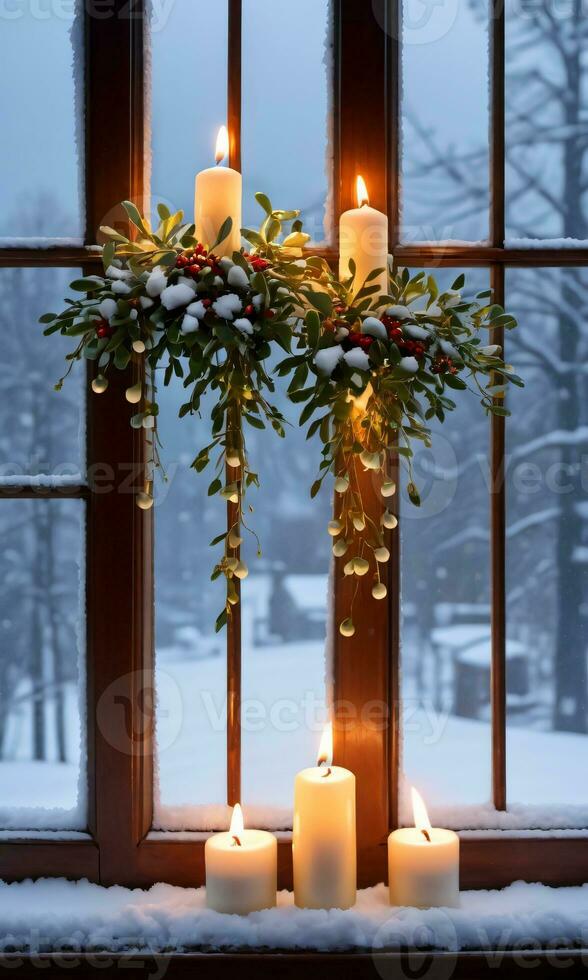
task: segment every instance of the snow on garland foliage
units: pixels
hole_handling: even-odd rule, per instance
[[[246,426],[259,430],[269,426],[282,438],[285,434],[285,419],[271,401],[276,385],[265,363],[278,348],[290,353],[294,326],[307,308],[313,287],[326,279],[328,266],[323,260],[301,254],[307,239],[296,211],[275,210],[264,194],[256,196],[266,215],[258,232],[242,229],[256,250],[235,252],[231,258],[217,256],[213,249],[230,233],[231,221],[227,219],[210,248],[194,239],[194,225],[184,225],[182,211],[172,215],[164,205],[158,205],[159,224],[155,232],[131,202],[122,203],[138,237],[131,241],[109,227],[100,229],[109,239],[103,250],[104,276],[95,275],[73,281],[69,287],[84,298],[66,300],[67,306],[61,313],[41,316],[45,334],[59,333],[78,339],[66,377],[75,361],[85,357],[98,365],[92,388],[98,394],[107,390],[109,370],[135,366],[138,379],[126,392],[126,399],[137,408],[130,425],[153,431],[158,417],[157,382],[161,372],[165,386],[176,376],[182,379],[188,398],[179,411],[180,417],[199,412],[202,398],[209,391],[217,396],[211,412],[211,441],[198,451],[191,465],[199,473],[212,462],[216,471],[207,492],[234,504],[232,526],[212,540],[211,545],[224,544],[223,554],[213,570],[212,577],[226,576],[227,601],[215,623],[221,629],[238,597],[234,579],[245,579],[249,569],[239,557],[240,529],[247,526],[244,506],[246,489],[260,482],[251,466],[245,439]],[[159,463],[155,430],[144,488],[137,496],[138,505],[147,510],[152,504],[153,470]],[[286,222],[292,226],[280,243]]]
[[[523,386],[523,380],[502,360],[499,346],[483,344],[480,334],[483,329],[516,327],[516,320],[491,300],[491,291],[480,292],[471,301],[461,296],[466,277],[460,275],[449,290],[441,293],[433,276],[420,272],[411,277],[408,269],[389,270],[388,295],[380,295],[377,285],[371,284],[383,271],[377,268],[356,290],[354,262],[350,263],[350,277],[342,282],[330,276],[328,295],[318,296],[317,310],[306,312],[304,339],[299,353],[281,362],[276,371],[284,377],[294,373],[287,392],[292,402],[305,402],[299,424],[310,422],[308,438],[318,434],[324,446],[318,476],[310,492],[314,497],[328,473],[335,476],[335,516],[329,525],[334,556],[346,559],[344,574],[350,576],[373,575],[372,596],[380,601],[388,595],[379,570],[390,558],[385,532],[397,527],[397,518],[388,505],[397,488],[390,473],[392,457],[400,457],[408,469],[407,493],[413,504],[420,506],[420,496],[412,474],[413,440],[419,440],[430,448],[432,435],[428,422],[433,419],[444,422],[447,413],[457,408],[452,393],[469,389],[479,396],[485,413],[508,416],[504,401],[508,384]],[[358,477],[360,469],[376,473],[382,505],[378,523],[364,509]],[[351,609],[339,627],[342,636],[352,636],[355,631]]]
[[[57,332],[77,340],[66,375],[55,386],[58,391],[75,361],[85,358],[97,364],[92,389],[98,394],[107,390],[109,370],[133,367],[137,380],[126,390],[126,399],[137,408],[130,425],[148,430],[151,452],[137,504],[146,510],[152,505],[153,471],[159,464],[156,430],[158,376],[167,386],[175,375],[182,379],[187,396],[179,417],[199,412],[203,395],[214,391],[210,442],[199,449],[191,465],[199,473],[212,462],[216,471],[207,491],[232,503],[232,524],[210,543],[224,548],[211,577],[226,576],[226,603],[216,622],[217,631],[225,625],[239,596],[234,582],[249,573],[239,554],[242,527],[249,531],[244,511],[246,489],[260,483],[248,457],[245,432],[270,427],[283,438],[286,420],[270,400],[275,390],[274,374],[265,364],[279,347],[289,356],[274,369],[279,378],[290,378],[287,394],[293,403],[305,402],[299,424],[309,423],[308,438],[318,434],[323,445],[319,475],[310,492],[314,497],[328,473],[335,474],[336,514],[329,526],[335,557],[346,557],[345,575],[373,575],[372,596],[379,600],[387,595],[379,569],[389,558],[385,532],[398,523],[388,504],[396,489],[389,472],[394,453],[409,466],[408,496],[416,506],[420,501],[410,468],[414,438],[430,445],[429,419],[442,421],[455,406],[451,393],[473,387],[487,413],[507,415],[503,402],[507,385],[524,383],[501,358],[499,348],[481,344],[482,328],[515,327],[517,322],[483,292],[470,301],[461,297],[465,276],[458,276],[451,289],[441,294],[433,277],[390,269],[388,295],[378,295],[375,271],[356,289],[353,262],[348,279],[340,283],[322,257],[303,254],[307,240],[297,211],[274,210],[265,194],[255,195],[265,214],[259,230],[241,229],[251,249],[220,258],[213,250],[231,231],[228,218],[212,246],[196,241],[194,225],[183,224],[183,214],[158,205],[159,224],[155,232],[131,202],[122,203],[137,235],[131,240],[110,228],[101,229],[108,239],[103,249],[104,274],[77,279],[69,287],[83,298],[67,299],[64,311],[42,315],[46,335]],[[363,508],[358,480],[359,468],[376,473],[383,501],[379,524]],[[354,635],[352,607],[339,627],[343,636]]]

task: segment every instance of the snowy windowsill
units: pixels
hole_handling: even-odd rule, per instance
[[[357,905],[349,911],[295,909],[291,892],[279,892],[277,907],[243,917],[222,915],[205,908],[205,891],[158,884],[145,891],[114,886],[107,888],[85,882],[71,882],[64,879],[41,879],[37,881],[0,885],[0,951],[136,951],[167,952],[251,950],[379,951],[410,947],[455,952],[474,950],[551,947],[582,950],[588,946],[588,885],[557,889],[538,884],[516,883],[500,891],[472,891],[462,893],[461,908],[422,910],[389,907],[386,887],[382,884],[358,892]]]

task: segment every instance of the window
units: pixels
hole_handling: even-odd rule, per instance
[[[518,11],[476,3],[445,24],[437,6],[422,35],[411,2],[346,0],[280,4],[243,0],[204,5],[181,1],[158,7],[102,17],[87,3],[72,22],[15,23],[1,43],[8,78],[30,35],[32,70],[57,76],[49,109],[39,82],[33,112],[52,121],[42,169],[19,122],[23,103],[10,103],[11,141],[19,150],[4,162],[2,188],[16,192],[0,233],[0,324],[8,353],[0,381],[12,387],[0,440],[0,689],[10,703],[0,713],[0,868],[3,878],[63,874],[143,885],[161,879],[189,885],[203,879],[203,831],[226,821],[227,805],[242,797],[256,821],[288,830],[292,774],[311,759],[319,734],[299,714],[310,700],[320,721],[331,695],[336,708],[336,758],[357,774],[360,883],[383,879],[387,831],[406,818],[406,784],[419,784],[441,820],[483,834],[462,837],[464,882],[486,888],[528,875],[561,884],[586,879],[588,863],[580,838],[588,826],[588,799],[570,772],[582,770],[586,742],[585,417],[586,178],[585,61],[562,44],[578,34],[572,19],[553,24],[546,4]],[[132,486],[143,478],[142,435],[126,424],[123,393],[129,378],[114,378],[97,411],[91,397],[85,413],[82,375],[56,398],[45,386],[55,381],[60,353],[34,333],[36,310],[58,300],[72,269],[96,270],[98,227],[124,220],[112,207],[122,199],[161,200],[192,214],[194,174],[212,158],[215,129],[228,118],[233,136],[232,163],[244,167],[248,200],[257,188],[308,210],[315,249],[337,263],[333,217],[351,205],[355,175],[365,175],[373,204],[390,216],[390,246],[399,264],[434,270],[444,281],[466,270],[473,288],[489,284],[522,321],[514,336],[497,336],[528,381],[513,397],[513,419],[486,421],[464,407],[444,430],[435,455],[418,459],[426,504],[417,516],[400,494],[400,533],[392,534],[386,603],[356,602],[364,611],[352,640],[334,637],[325,672],[324,635],[350,587],[336,566],[329,583],[328,492],[308,506],[309,456],[301,433],[258,454],[266,476],[255,507],[265,551],[245,585],[236,625],[220,636],[210,630],[217,595],[208,578],[210,540],[222,520],[187,464],[202,420],[172,426],[180,392],[172,386],[162,395],[162,433],[170,477],[149,514],[134,506]],[[37,377],[22,379],[23,356],[14,329],[16,309],[38,361]],[[35,783],[10,778],[14,761],[39,774]],[[546,759],[566,760],[546,786],[540,775]],[[68,71],[73,42],[78,70],[84,34],[84,73]],[[281,849],[282,883],[289,883],[287,837]],[[296,63],[303,54],[308,74],[299,80]],[[424,64],[437,85],[423,88]],[[31,616],[33,589],[45,591]],[[526,832],[524,850],[511,831]]]

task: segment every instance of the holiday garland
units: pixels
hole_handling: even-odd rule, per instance
[[[157,385],[162,372],[164,386],[177,376],[187,392],[179,417],[200,413],[203,396],[213,392],[210,441],[199,448],[191,465],[199,473],[212,464],[215,472],[207,492],[231,503],[229,526],[210,543],[223,548],[211,578],[226,578],[226,602],[215,623],[218,631],[226,622],[239,595],[234,580],[245,578],[249,571],[240,557],[241,531],[248,528],[244,505],[247,488],[260,483],[247,452],[246,431],[270,427],[283,438],[286,420],[270,400],[275,390],[274,372],[265,365],[278,348],[288,355],[274,370],[280,378],[287,378],[290,401],[304,404],[299,424],[309,423],[308,437],[319,436],[323,446],[318,476],[310,491],[314,498],[328,474],[334,477],[336,512],[329,526],[335,557],[345,559],[345,576],[373,575],[372,596],[378,600],[387,596],[379,568],[390,559],[385,532],[394,528],[398,520],[387,504],[397,489],[391,477],[391,459],[401,457],[408,469],[407,495],[416,506],[421,502],[412,474],[413,440],[431,445],[430,419],[441,421],[456,407],[452,392],[470,388],[479,395],[484,412],[507,416],[503,401],[508,384],[523,385],[496,347],[481,343],[481,329],[516,326],[516,321],[482,291],[472,301],[463,298],[464,275],[458,277],[449,291],[440,292],[433,277],[390,269],[388,294],[382,296],[375,282],[383,270],[374,270],[364,283],[356,284],[353,262],[347,280],[339,281],[323,258],[303,253],[309,236],[304,233],[298,211],[275,210],[264,194],[255,195],[265,214],[259,230],[241,229],[250,248],[220,258],[214,251],[232,229],[228,218],[211,246],[194,239],[195,225],[183,224],[183,214],[158,205],[159,224],[155,231],[130,201],[122,203],[134,229],[133,239],[102,227],[107,240],[102,253],[104,273],[75,280],[69,287],[82,297],[67,300],[63,312],[41,316],[45,334],[60,333],[77,341],[65,376],[55,386],[59,391],[74,362],[84,358],[97,365],[92,387],[98,395],[107,389],[109,372],[135,366],[138,380],[126,390],[126,400],[137,407],[130,425],[147,430],[150,452],[138,504],[146,510],[153,504],[153,470],[160,465],[156,427],[158,414]],[[362,504],[359,469],[375,473],[383,500],[377,521]],[[353,603],[338,629],[346,637],[354,634]]]
[[[341,283],[331,276],[328,295],[320,297],[320,310],[307,312],[301,351],[277,366],[282,375],[294,374],[288,390],[292,402],[305,402],[299,424],[310,422],[308,436],[318,435],[323,445],[319,474],[310,492],[314,497],[328,474],[334,476],[335,514],[329,526],[334,556],[345,559],[345,576],[373,575],[372,596],[379,601],[388,595],[379,570],[390,558],[385,532],[397,527],[397,518],[388,506],[397,489],[390,472],[392,457],[400,457],[408,469],[407,493],[413,505],[421,505],[412,470],[413,442],[417,439],[430,448],[432,436],[428,423],[434,419],[442,423],[456,407],[453,392],[469,389],[478,395],[485,413],[503,416],[510,414],[503,403],[508,384],[523,386],[521,378],[502,360],[499,346],[483,344],[479,333],[484,329],[516,327],[516,320],[491,300],[491,291],[480,292],[470,301],[461,296],[466,278],[461,274],[448,291],[440,292],[435,279],[422,271],[411,277],[408,269],[389,273],[389,295],[381,295],[374,282],[383,270],[374,270],[356,291],[353,263],[349,278]],[[376,473],[382,502],[380,515],[375,521],[362,504],[359,469]],[[343,636],[355,634],[352,605],[339,627]]]
[[[245,578],[249,570],[239,556],[242,528],[247,528],[244,506],[247,487],[260,484],[256,472],[251,466],[245,438],[246,428],[263,429],[269,426],[283,438],[285,419],[270,400],[276,386],[265,364],[277,348],[289,353],[294,325],[308,305],[307,288],[326,278],[327,263],[301,254],[307,239],[296,211],[275,210],[265,195],[257,195],[265,214],[260,230],[242,229],[254,247],[254,252],[236,251],[231,258],[216,256],[214,249],[231,232],[231,220],[227,219],[210,248],[194,238],[195,225],[184,225],[182,211],[172,215],[164,205],[158,205],[159,226],[154,230],[131,202],[122,203],[137,236],[132,240],[107,227],[100,229],[109,239],[103,250],[104,274],[74,280],[69,287],[84,297],[67,300],[63,312],[41,316],[46,335],[57,332],[77,340],[76,348],[68,356],[70,372],[73,363],[83,357],[97,364],[92,390],[99,395],[107,389],[110,369],[126,370],[131,363],[137,366],[139,378],[126,392],[126,400],[137,407],[130,425],[149,430],[151,451],[144,486],[136,500],[144,510],[152,506],[153,469],[159,465],[156,430],[158,375],[163,371],[164,386],[175,376],[182,379],[187,396],[179,417],[198,413],[205,393],[214,392],[210,441],[199,449],[191,465],[199,473],[212,463],[216,471],[207,491],[233,504],[231,525],[210,543],[223,546],[223,551],[211,577],[226,576],[227,601],[216,622],[217,631],[225,624],[238,595],[234,580]],[[282,241],[284,223],[292,225]],[[64,377],[55,387],[61,389]]]

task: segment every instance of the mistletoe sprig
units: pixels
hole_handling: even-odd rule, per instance
[[[414,439],[431,446],[430,420],[444,421],[447,413],[455,409],[454,392],[470,389],[479,397],[483,410],[488,414],[509,415],[503,403],[508,384],[522,386],[523,382],[502,359],[500,347],[483,343],[480,331],[500,326],[511,330],[517,322],[498,305],[491,302],[491,291],[479,293],[471,300],[461,296],[466,277],[460,275],[449,290],[441,293],[434,278],[421,272],[411,277],[407,269],[390,274],[389,295],[381,296],[373,281],[383,270],[375,270],[355,293],[353,267],[350,278],[341,283],[332,277],[328,297],[321,297],[320,308],[305,313],[305,334],[298,353],[282,362],[277,371],[284,375],[294,372],[288,389],[291,401],[304,404],[299,424],[310,422],[308,436],[318,435],[323,445],[319,474],[310,492],[314,497],[328,474],[335,475],[335,514],[329,525],[335,557],[345,558],[344,575],[362,577],[372,572],[372,597],[382,599],[388,594],[379,569],[390,559],[385,532],[397,527],[397,518],[388,505],[397,488],[390,474],[392,456],[399,456],[408,469],[407,493],[413,504],[420,505],[419,491],[413,479],[412,463]],[[360,470],[378,474],[382,505],[378,520],[369,515],[360,494]],[[353,607],[338,628],[344,637],[354,635]]]
[[[286,421],[271,400],[276,386],[266,363],[278,347],[289,354],[294,330],[305,310],[305,282],[315,285],[326,278],[326,264],[302,257],[302,247],[309,238],[303,233],[298,211],[275,211],[265,195],[256,195],[266,214],[258,232],[243,229],[253,251],[236,251],[230,257],[216,255],[215,248],[231,232],[230,218],[223,224],[213,245],[196,241],[194,225],[184,224],[182,211],[172,214],[163,204],[158,206],[159,225],[154,231],[132,202],[122,204],[136,233],[131,240],[110,228],[100,229],[109,239],[103,250],[104,274],[77,279],[69,286],[80,298],[68,299],[63,312],[42,316],[46,334],[60,333],[75,340],[76,346],[68,356],[69,370],[75,361],[85,358],[97,365],[92,387],[97,395],[108,389],[109,372],[135,366],[137,379],[126,391],[126,400],[136,407],[130,424],[149,431],[151,451],[144,486],[137,496],[138,505],[147,509],[153,504],[153,473],[159,462],[156,422],[159,412],[157,389],[161,378],[167,386],[174,376],[181,379],[187,394],[179,417],[200,413],[203,395],[214,392],[210,441],[197,452],[191,466],[199,473],[211,465],[215,473],[207,491],[231,503],[232,524],[210,543],[224,546],[211,578],[226,576],[227,601],[216,622],[217,630],[225,624],[238,595],[234,580],[245,578],[249,571],[240,557],[241,529],[249,530],[245,514],[246,489],[259,485],[258,475],[251,466],[246,443],[246,430],[271,428],[283,438]]]

